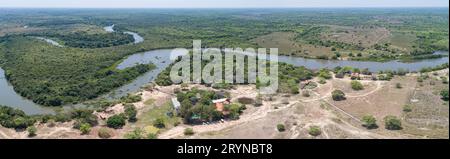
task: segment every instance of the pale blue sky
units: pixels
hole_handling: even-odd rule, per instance
[[[53,8],[57,7],[72,8],[266,8],[289,7],[449,7],[449,0],[0,0],[0,7],[9,7],[48,8],[46,7]]]

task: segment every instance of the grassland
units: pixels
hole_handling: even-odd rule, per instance
[[[102,10],[88,9],[59,10],[53,9],[44,11],[37,9],[1,9],[0,16],[0,66],[6,70],[9,80],[20,94],[38,103],[46,105],[56,105],[75,103],[96,97],[135,78],[137,74],[128,75],[111,67],[128,55],[143,51],[161,48],[192,47],[192,40],[201,39],[204,47],[279,47],[282,54],[315,58],[330,58],[356,60],[370,60],[383,61],[418,56],[425,59],[434,50],[448,50],[448,9],[407,9],[398,9],[327,9],[310,10],[306,9],[293,9],[279,10],[275,9],[229,10],[225,9],[196,11],[192,10],[137,9],[133,10],[125,9],[121,10],[107,9]],[[117,31],[133,31],[144,37],[145,41],[136,45],[129,43],[129,38],[124,35],[110,35],[101,29],[114,23]],[[64,44],[74,44],[64,48],[56,48],[27,36],[38,35],[47,36]],[[94,43],[98,35],[102,43]],[[113,41],[117,38],[123,38],[119,41]],[[118,77],[123,79],[116,82]],[[111,73],[117,77],[110,77]]]

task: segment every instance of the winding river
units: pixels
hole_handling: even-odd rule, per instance
[[[355,61],[324,60],[314,59],[308,59],[297,57],[283,56],[279,56],[279,61],[295,65],[296,66],[304,66],[311,69],[329,68],[333,68],[337,66],[349,66],[362,69],[367,67],[370,71],[391,70],[397,70],[401,68],[410,71],[417,71],[425,67],[432,67],[449,62],[449,58],[445,57],[436,59],[429,59],[417,61],[409,63],[405,63],[397,61],[381,62]],[[147,64],[151,63],[155,64],[157,68],[144,74],[136,79],[131,83],[123,86],[115,90],[108,94],[103,96],[109,98],[119,98],[129,93],[138,91],[140,87],[153,81],[161,71],[162,71],[172,63],[170,55],[171,57],[172,49],[161,49],[130,55],[117,66],[117,69],[122,69],[133,66],[137,64]],[[27,99],[23,98],[14,91],[13,87],[9,84],[4,75],[4,70],[0,68],[0,105],[6,105],[23,110],[28,114],[46,114],[54,112],[49,108],[40,106]],[[135,43],[141,43],[144,39],[136,33],[129,32],[135,39]],[[114,31],[113,29],[114,25],[105,27],[105,31]],[[448,54],[448,52],[444,52],[438,51],[437,54]],[[184,52],[177,52],[178,55],[187,54]]]

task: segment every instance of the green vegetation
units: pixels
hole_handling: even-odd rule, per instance
[[[449,90],[443,90],[440,92],[441,98],[441,99],[445,101],[449,101]]]
[[[89,134],[91,130],[91,125],[87,123],[83,123],[85,124],[81,124],[80,129],[80,130],[82,133],[83,134]]]
[[[37,128],[35,126],[31,126],[27,128],[28,135],[29,137],[33,137],[36,136]]]
[[[118,129],[123,127],[126,123],[126,117],[122,114],[118,115],[116,115],[112,116],[107,119],[107,126],[111,128]]]
[[[191,136],[195,134],[194,130],[191,128],[186,128],[184,131],[184,135],[189,136]]]
[[[408,105],[404,105],[403,110],[403,111],[407,113],[412,112],[413,108],[412,109],[412,105],[406,104]]]
[[[367,115],[362,118],[363,126],[367,128],[368,129],[374,129],[378,128],[378,126],[376,122],[377,122],[375,117],[371,115]]]
[[[137,120],[137,112],[136,107],[132,104],[126,104],[124,105],[125,109],[125,114],[127,117],[129,122],[136,122]]]
[[[351,87],[352,89],[357,91],[365,89],[364,88],[364,86],[360,83],[362,82],[356,81],[351,81]]]
[[[124,135],[124,138],[129,139],[143,139],[144,137],[144,131],[142,129],[138,128],[135,129],[131,132],[128,133]]]
[[[208,121],[215,121],[219,120],[223,118],[238,119],[240,115],[245,108],[243,105],[238,104],[234,104],[224,105],[223,111],[229,113],[223,113],[218,111],[212,102],[212,100],[226,98],[225,94],[218,92],[195,89],[195,88],[189,91],[185,92],[181,92],[177,94],[178,101],[181,101],[181,106],[179,116],[183,118],[185,123],[193,124]]]
[[[161,129],[166,127],[164,119],[160,118],[158,118],[154,121],[153,122],[153,126],[157,128],[160,128]]]
[[[37,121],[32,117],[27,115],[21,110],[15,109],[9,107],[3,106],[0,105],[0,125],[7,128],[21,129],[25,129],[30,126],[35,125],[33,124]]]
[[[389,130],[400,130],[402,129],[402,125],[401,120],[394,116],[387,116],[384,118],[385,124],[385,128]]]
[[[138,102],[142,100],[142,97],[140,95],[136,95],[128,94],[128,95],[121,98],[121,102],[126,103],[134,103]]]
[[[308,129],[308,133],[312,136],[317,136],[321,135],[322,131],[321,131],[320,127],[316,126],[310,126],[309,131]]]
[[[346,99],[345,94],[345,93],[340,90],[334,90],[332,93],[332,99],[335,101],[341,101]]]
[[[220,47],[241,48],[266,46],[280,39],[284,40],[281,50],[283,54],[306,57],[327,59],[332,58],[348,58],[352,60],[362,60],[383,61],[395,59],[410,60],[447,56],[431,54],[435,50],[448,50],[448,9],[439,9],[418,8],[410,9],[382,8],[363,10],[356,9],[348,10],[323,9],[307,10],[300,9],[278,10],[254,10],[261,14],[252,14],[247,10],[216,10],[212,12],[188,10],[136,10],[131,13],[127,10],[54,10],[42,12],[41,10],[27,10],[0,14],[0,26],[29,26],[25,31],[0,31],[0,65],[6,72],[6,76],[19,94],[39,104],[53,106],[77,103],[95,98],[127,83],[154,67],[147,65],[140,65],[122,70],[114,68],[124,57],[139,52],[161,48],[192,47],[192,39],[201,39],[205,47]],[[298,83],[314,76],[312,72],[304,68],[280,64],[280,86],[278,92],[299,94]],[[133,31],[143,36],[146,41],[131,46],[132,36],[120,33],[124,31]],[[32,36],[48,37],[66,46],[61,48],[53,46]],[[164,71],[155,82],[162,86],[172,84],[167,75],[168,71]],[[107,33],[102,30],[103,26],[115,24],[116,33]],[[327,79],[331,77],[321,69],[317,76]],[[215,88],[229,88],[230,85],[218,84]],[[277,33],[275,40],[269,39],[273,33]],[[422,71],[435,70],[428,67]],[[343,74],[336,74],[337,78]]]
[[[111,132],[106,128],[100,128],[98,131],[98,136],[103,139],[106,139],[111,138]]]
[[[283,124],[279,124],[277,125],[277,129],[279,132],[283,132],[287,129],[285,129],[285,125]]]
[[[78,48],[99,48],[115,46],[127,44],[131,43],[135,40],[134,39],[132,35],[114,32],[114,33],[91,34],[89,34],[81,32],[74,32],[76,33],[63,34],[65,33],[60,34],[52,33],[46,33],[26,34],[26,36],[48,37],[52,39],[58,39],[59,41],[63,41],[64,46],[66,46]]]

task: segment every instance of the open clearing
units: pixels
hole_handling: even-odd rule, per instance
[[[429,74],[429,79],[421,83],[416,80],[418,74],[412,74],[394,77],[391,81],[361,81],[365,88],[360,91],[351,90],[350,78],[327,80],[326,84],[318,84],[318,87],[308,90],[312,96],[278,94],[270,98],[264,97],[263,105],[258,107],[249,104],[238,120],[230,120],[202,125],[195,125],[175,124],[181,121],[181,118],[167,116],[167,112],[172,110],[169,102],[174,90],[180,86],[157,87],[152,90],[145,90],[140,93],[143,100],[135,104],[138,111],[138,121],[134,123],[129,123],[121,129],[114,130],[108,128],[113,138],[122,138],[127,133],[139,128],[148,133],[159,133],[158,138],[166,139],[177,138],[216,138],[233,139],[237,138],[268,139],[274,138],[287,139],[306,139],[310,138],[339,139],[348,138],[355,139],[362,138],[366,139],[383,138],[448,138],[448,129],[449,103],[440,99],[439,91],[449,86],[436,79],[442,76],[448,77],[448,69]],[[98,129],[106,127],[104,121],[100,121],[99,126],[93,127],[90,134],[83,135],[77,130],[72,128],[72,122],[55,124],[51,126],[47,124],[37,125],[38,131],[36,138],[97,138]],[[247,86],[241,85],[226,91],[230,93],[233,101],[241,97],[256,98],[257,94],[255,86]],[[398,131],[390,131],[385,129],[383,119],[386,115],[393,115],[402,119],[403,129]],[[0,128],[0,138],[28,138],[26,131],[15,131],[10,129]],[[361,120],[364,115],[372,115],[377,119],[378,129],[368,130],[362,126]],[[331,99],[331,91],[339,89],[346,93],[347,100],[337,102]],[[164,118],[167,127],[159,130],[151,125],[156,118]],[[119,104],[109,108],[110,115],[123,112],[123,105]],[[311,136],[308,131],[312,125],[320,128],[321,134],[317,136]],[[185,128],[192,128],[195,133],[192,137],[183,135]],[[212,88],[199,85],[191,85],[188,89],[195,88],[211,90]],[[403,107],[408,104],[412,105],[412,112],[404,112]],[[287,130],[281,132],[277,131],[277,124],[283,124]],[[397,83],[401,83],[402,88],[396,88]],[[316,82],[320,79],[316,78],[312,80]]]

